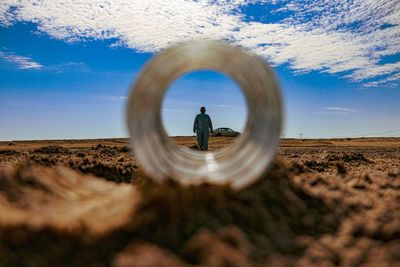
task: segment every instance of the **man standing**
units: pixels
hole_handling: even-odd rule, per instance
[[[193,128],[193,132],[196,133],[197,137],[198,146],[200,150],[208,150],[208,143],[209,135],[210,131],[212,134],[213,130],[211,119],[209,115],[205,114],[206,110],[205,107],[201,107],[200,110],[201,113],[196,116],[194,122]]]

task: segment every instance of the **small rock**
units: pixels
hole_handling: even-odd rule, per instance
[[[338,163],[337,162],[336,166],[338,174],[344,175],[348,172],[347,171],[343,165],[344,164]]]

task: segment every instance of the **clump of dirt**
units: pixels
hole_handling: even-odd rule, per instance
[[[119,159],[116,163],[112,162],[102,162],[102,161],[87,157],[87,154],[80,152],[78,153],[82,153],[76,157],[68,158],[61,158],[56,156],[38,155],[34,154],[30,156],[30,160],[38,164],[46,166],[50,166],[63,165],[79,171],[86,174],[92,174],[98,177],[111,181],[119,183],[130,183],[134,181],[136,175],[137,165],[130,162],[129,161],[125,162]]]
[[[31,154],[29,158],[30,160],[41,165],[48,166],[52,166],[57,164],[60,163],[60,159],[56,157],[52,156],[37,154]]]
[[[310,169],[320,172],[324,171],[327,168],[331,165],[325,162],[320,162],[313,160],[309,160],[311,161],[306,161],[305,160],[304,165]]]
[[[86,157],[87,155],[87,153],[81,152],[77,152],[76,155],[77,157],[82,158]]]
[[[330,161],[343,161],[347,163],[357,161],[372,163],[372,161],[368,159],[361,153],[343,153],[339,154],[331,154],[326,157],[327,160]]]
[[[93,149],[93,150],[97,151],[101,154],[107,156],[116,156],[120,151],[121,153],[121,149],[115,146],[110,146],[101,144],[97,144]]]
[[[19,154],[19,152],[15,150],[9,149],[2,149],[4,150],[0,150],[0,155],[6,156],[17,155]]]
[[[122,146],[124,147],[119,148],[119,152],[124,153],[128,153],[132,152],[131,148],[127,146]]]
[[[338,174],[343,175],[347,174],[347,170],[346,169],[342,163],[338,162],[337,164],[336,162],[336,166]]]
[[[141,242],[129,244],[122,252],[118,253],[112,264],[113,267],[152,267],[189,267],[184,262],[171,252],[166,251],[155,245],[149,243]]]
[[[126,164],[118,162],[118,164],[108,163],[103,162],[92,159],[85,158],[82,160],[70,160],[67,165],[72,168],[80,171],[83,173],[89,173],[107,180],[119,183],[129,183],[133,182],[135,178],[135,174],[137,167],[136,165],[128,163]]]
[[[366,156],[364,156],[362,153],[354,153],[352,154],[346,154],[342,156],[342,160],[346,162],[360,161],[367,162],[373,162],[364,157]]]
[[[68,149],[61,146],[53,145],[51,146],[44,146],[34,150],[33,152],[35,153],[50,154],[69,154],[71,153]]]
[[[198,145],[193,145],[189,147],[190,149],[195,150],[199,150],[199,149]]]
[[[62,166],[55,166],[49,167],[37,165],[31,162],[12,168],[6,168],[0,169],[0,266],[106,266],[111,252],[116,250],[116,246],[122,246],[124,241],[120,240],[117,231],[127,224],[131,217],[140,198],[140,196],[132,185],[111,183],[93,176],[85,175]],[[110,242],[102,240],[108,236],[110,237]],[[74,258],[68,255],[79,255]]]

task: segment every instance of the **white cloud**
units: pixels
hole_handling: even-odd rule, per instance
[[[355,112],[355,110],[351,108],[345,107],[324,107],[323,109],[323,113],[342,113],[340,114]]]
[[[195,1],[175,0],[138,0],[134,1],[124,0],[92,0],[88,1],[70,0],[5,0],[0,3],[0,24],[7,26],[20,21],[28,21],[38,24],[38,30],[46,33],[53,37],[70,42],[91,39],[117,39],[115,45],[122,45],[144,52],[155,52],[178,42],[199,38],[221,39],[247,48],[266,58],[275,65],[286,63],[297,72],[305,72],[313,70],[335,74],[340,74],[355,81],[360,81],[386,75],[396,75],[399,71],[396,64],[380,64],[384,57],[400,53],[400,5],[397,0],[244,0],[199,0]],[[260,21],[256,18],[251,21],[245,20],[241,8],[259,1],[270,6],[270,13],[266,13]],[[269,15],[281,13],[285,20],[269,22]]]
[[[374,77],[390,74],[394,72],[397,72],[397,74],[400,74],[400,62],[399,62],[387,64],[371,66],[368,68],[355,70],[352,74],[347,76],[353,79],[358,81]]]
[[[382,84],[386,84],[400,80],[400,73],[396,73],[396,74],[390,76],[386,78],[376,81],[369,82],[364,85],[367,87],[376,87]]]
[[[34,61],[32,58],[23,56],[17,55],[13,53],[5,52],[0,51],[0,58],[2,58],[4,60],[14,64],[20,69],[40,69],[44,66],[39,63]]]
[[[125,96],[112,96],[108,99],[111,101],[124,101],[128,98]]]
[[[85,73],[92,73],[93,71],[83,62],[66,62],[64,63],[59,63],[54,65],[50,65],[45,67],[44,70],[49,71],[56,73],[76,72]]]
[[[172,112],[192,112],[192,110],[182,109],[167,108],[163,108],[163,111]]]
[[[12,63],[19,69],[24,69],[22,70],[30,69],[46,71],[57,73],[61,73],[77,71],[81,72],[91,72],[90,68],[86,64],[82,62],[71,62],[61,63],[53,65],[49,65],[45,66],[35,61],[29,57],[17,55],[13,52],[0,51],[0,58],[8,62]]]

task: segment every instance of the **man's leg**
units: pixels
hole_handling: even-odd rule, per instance
[[[208,143],[209,137],[209,133],[207,130],[204,134],[204,146],[205,150],[208,150]]]
[[[205,148],[205,143],[204,145],[205,137],[205,132],[202,132],[201,135],[201,140],[200,144],[201,150],[204,150]]]
[[[201,144],[202,146],[201,138],[202,140],[202,133],[198,131],[196,133],[198,148],[200,151],[202,148]]]

